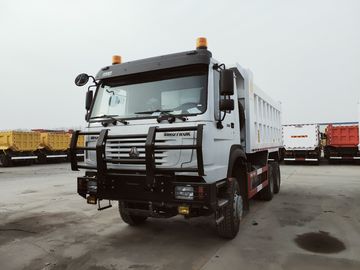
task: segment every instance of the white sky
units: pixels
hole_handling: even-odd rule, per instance
[[[73,83],[75,76],[82,72],[95,75],[100,68],[110,64],[112,54],[120,54],[127,61],[164,54],[194,49],[197,36],[207,36],[210,50],[215,58],[228,64],[237,62],[253,71],[255,83],[272,97],[282,102],[284,123],[303,122],[358,121],[357,102],[360,98],[360,1],[355,0],[321,1],[309,0],[289,1],[284,0],[244,1],[176,0],[128,1],[36,1],[0,0],[0,129],[73,127],[84,125],[84,100],[86,88],[78,88]]]

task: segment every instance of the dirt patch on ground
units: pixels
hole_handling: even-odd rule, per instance
[[[30,237],[38,237],[41,235],[49,233],[58,230],[76,223],[75,219],[72,222],[72,217],[76,218],[79,215],[74,212],[70,212],[48,213],[35,213],[31,215],[25,216],[20,217],[15,219],[11,219],[7,222],[0,224],[0,246],[12,241],[19,239]]]

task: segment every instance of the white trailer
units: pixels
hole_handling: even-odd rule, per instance
[[[91,204],[98,204],[99,210],[111,207],[110,200],[118,201],[120,215],[125,222],[131,225],[143,223],[148,217],[171,217],[179,214],[188,217],[214,215],[218,234],[228,239],[236,236],[244,211],[249,209],[249,200],[255,196],[268,201],[280,190],[279,150],[282,146],[281,137],[281,112],[280,103],[275,101],[254,85],[252,73],[239,65],[229,68],[214,58],[201,38],[196,50],[166,55],[120,64],[120,57],[114,57],[113,65],[102,68],[96,77],[80,74],[75,81],[78,86],[83,86],[92,78],[96,89],[95,96],[89,89],[86,103],[88,128],[83,132],[75,131],[71,144],[71,165],[73,170],[85,169],[85,175],[78,178],[78,193]],[[86,147],[80,149],[76,147],[77,137],[82,134],[86,136]],[[85,150],[85,164],[78,164],[76,154],[78,150]],[[99,204],[104,200],[109,200],[109,204],[103,207]]]
[[[319,162],[321,156],[320,137],[319,125],[315,124],[293,124],[291,125],[283,125],[282,130],[283,142],[285,151],[284,152],[284,161],[302,161]]]

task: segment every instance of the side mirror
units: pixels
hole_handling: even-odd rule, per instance
[[[84,86],[86,83],[87,85],[87,83],[89,79],[89,75],[85,74],[86,73],[82,73],[78,75],[75,79],[75,84],[78,86]]]
[[[234,93],[234,76],[233,71],[229,69],[225,69],[220,71],[220,94],[223,95],[233,95]]]
[[[234,100],[232,99],[223,99],[220,101],[220,105],[219,107],[220,111],[233,111],[234,109]]]
[[[86,98],[85,107],[88,112],[90,110],[93,98],[93,91],[88,91],[86,94]]]

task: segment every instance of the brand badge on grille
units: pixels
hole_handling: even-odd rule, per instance
[[[137,148],[136,147],[132,147],[129,153],[129,157],[132,158],[139,158],[139,152]]]

